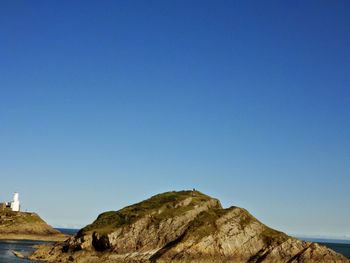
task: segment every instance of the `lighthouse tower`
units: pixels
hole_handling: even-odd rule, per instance
[[[17,192],[15,192],[13,197],[13,201],[11,203],[11,207],[12,211],[16,211],[16,212],[20,211],[20,208],[19,195]]]

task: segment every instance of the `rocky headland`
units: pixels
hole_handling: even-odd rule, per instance
[[[50,226],[35,213],[24,212],[4,211],[0,211],[0,239],[13,240],[29,240],[52,241],[63,241],[70,237],[63,234],[56,230]]]
[[[101,214],[93,223],[80,230],[76,235],[63,242],[41,245],[30,258],[34,260],[40,260],[48,262],[190,262],[198,263],[203,262],[246,262],[250,263],[267,262],[283,262],[287,263],[308,262],[350,262],[345,257],[323,246],[313,243],[301,241],[268,227],[259,221],[243,208],[235,207],[223,209],[219,201],[197,191],[167,192],[154,196],[147,200],[124,208],[118,211],[112,211]]]

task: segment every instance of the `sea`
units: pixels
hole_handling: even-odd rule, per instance
[[[299,237],[298,239],[299,239],[311,242],[315,242],[325,246],[341,254],[350,259],[350,240],[344,239],[336,239],[316,238],[312,238],[302,237],[304,238]]]
[[[32,263],[36,261],[31,261],[24,259],[17,258],[13,253],[13,251],[16,251],[21,253],[22,255],[27,256],[31,254],[34,250],[33,246],[41,244],[49,243],[51,242],[39,241],[17,240],[0,240],[0,263]],[[72,235],[76,234],[79,231],[76,229],[68,229],[58,228],[56,229],[65,234]]]
[[[28,255],[34,251],[33,245],[48,243],[50,242],[35,241],[15,240],[0,240],[0,263],[32,263],[36,261],[31,261],[24,259],[17,258],[12,251],[16,251],[20,252],[24,255]],[[312,242],[316,242],[322,245],[326,246],[350,259],[350,240],[325,239],[317,238],[299,238],[300,239]],[[74,235],[79,230],[73,229],[57,229],[66,234]]]

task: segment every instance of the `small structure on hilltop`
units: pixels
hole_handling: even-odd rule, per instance
[[[20,210],[19,194],[16,191],[13,196],[13,201],[11,202],[0,203],[0,212],[3,211],[10,211],[19,212]]]

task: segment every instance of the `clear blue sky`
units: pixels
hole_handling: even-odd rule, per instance
[[[350,2],[346,0],[330,1],[318,0],[302,1],[32,1],[0,1],[0,200],[9,200],[13,191],[19,191],[24,208],[38,213],[53,226],[82,226],[93,221],[101,211],[115,210],[160,192],[196,188],[221,200],[224,206],[236,205],[247,208],[251,213],[270,226],[292,234],[350,235],[350,122]]]

